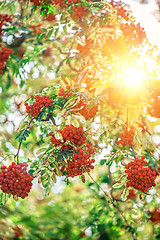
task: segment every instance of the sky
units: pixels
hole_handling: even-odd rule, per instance
[[[132,12],[133,10],[133,15],[136,19],[137,22],[140,22],[141,26],[145,29],[147,37],[149,40],[153,45],[157,45],[160,52],[160,12],[158,8],[158,5],[156,0],[146,0],[147,2],[147,4],[140,4],[140,0],[124,0],[122,1],[129,5],[130,5]],[[154,121],[157,120],[153,118],[149,120],[152,121]],[[160,131],[160,126],[156,126],[158,127],[158,131]],[[160,139],[156,139],[159,141],[157,144],[160,142]]]
[[[123,1],[131,6],[131,10],[133,11],[133,15],[136,19],[137,22],[140,22],[141,26],[145,29],[147,37],[149,40],[153,45],[157,45],[159,48],[160,50],[160,13],[158,10],[158,6],[155,0],[148,0],[148,4],[140,4],[140,0],[123,0]]]

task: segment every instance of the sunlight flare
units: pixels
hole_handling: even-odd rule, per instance
[[[131,68],[126,68],[124,71],[124,82],[126,86],[131,87],[141,87],[142,83],[144,79],[145,75],[144,71],[136,67],[129,67]]]

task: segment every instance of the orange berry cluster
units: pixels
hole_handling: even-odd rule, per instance
[[[73,9],[74,13],[73,11],[72,16],[74,18],[78,18],[86,16],[85,15],[85,8],[81,5],[77,6],[74,6]]]
[[[127,12],[128,11],[123,8],[123,7],[119,7],[117,11],[117,15],[123,17],[127,22],[129,19],[129,13]]]
[[[143,132],[143,135],[146,131],[146,126],[143,124],[139,123],[138,125],[141,130],[140,130],[142,134]]]
[[[53,0],[52,5],[58,5],[63,8],[64,7],[66,7],[66,5],[64,1],[65,0]]]
[[[146,34],[143,27],[142,29],[139,22],[136,26],[134,23],[124,23],[126,24],[121,24],[120,28],[123,34],[125,40],[128,44],[129,46],[133,45],[137,46],[137,45],[141,44],[146,37]]]
[[[137,158],[133,161],[129,163],[124,167],[128,170],[124,170],[127,174],[127,178],[128,182],[126,184],[127,187],[132,187],[142,192],[146,193],[151,187],[156,185],[155,182],[156,174],[155,172],[150,170],[150,168],[146,167],[143,166],[147,164],[147,161],[143,160],[145,159],[145,156],[141,156],[141,158],[139,159]]]
[[[36,99],[36,103],[35,101],[34,103],[30,105],[27,103],[25,103],[26,108],[26,112],[32,116],[33,117],[39,115],[39,112],[40,114],[42,108],[45,107],[52,107],[53,105],[53,100],[48,98],[50,98],[50,96],[45,96],[47,95],[42,96],[36,95],[37,96],[31,95],[31,98]]]
[[[29,0],[36,6],[41,6],[43,3],[44,5],[48,5],[53,1],[51,0]]]
[[[48,16],[44,17],[44,21],[45,20],[49,22],[51,22],[55,21],[56,17],[55,18],[56,15],[52,13],[49,13]]]
[[[85,132],[84,132],[82,127],[79,127],[77,128],[72,125],[66,125],[64,129],[62,130],[58,130],[61,134],[63,138],[63,142],[59,141],[61,140],[56,139],[54,133],[50,132],[49,135],[50,137],[51,135],[51,139],[50,139],[53,145],[58,146],[66,143],[66,141],[69,141],[76,145],[76,146],[84,144],[86,140],[86,137],[84,135]],[[70,146],[65,145],[61,147],[64,149],[66,148],[67,149],[72,147]]]
[[[63,90],[65,89],[63,88],[61,88],[58,94],[60,96],[64,97],[64,98],[68,96],[68,98],[71,94],[71,92]],[[70,86],[66,86],[66,89],[69,90],[72,88]]]
[[[33,36],[35,36],[40,33],[41,33],[42,29],[42,24],[41,23],[37,24],[33,24],[28,27],[31,29]]]
[[[40,6],[42,1],[40,0],[29,0],[36,6]]]
[[[120,140],[116,142],[117,145],[121,144],[124,148],[125,146],[129,145],[131,146],[133,142],[134,132],[134,127],[132,126],[131,125],[130,130],[125,130],[124,134],[122,133],[120,133]]]
[[[75,3],[75,4],[79,2],[79,0],[68,0],[69,5],[70,4]]]
[[[131,199],[135,198],[136,194],[134,190],[133,189],[129,189],[129,193],[127,197],[127,199]]]
[[[3,46],[2,45],[0,52],[0,75],[4,74],[3,73],[3,69],[5,68],[5,64],[8,60],[9,57],[12,52],[12,49],[9,49]]]
[[[8,16],[8,14],[3,14],[5,15],[0,14],[0,36],[2,33],[2,27],[5,22],[9,22],[10,21],[12,16]]]
[[[72,178],[76,176],[81,175],[86,172],[90,172],[91,169],[94,169],[94,166],[92,165],[95,161],[95,159],[91,159],[91,153],[92,155],[94,151],[89,143],[87,143],[84,150],[83,150],[79,147],[77,147],[76,151],[71,158],[72,159],[67,160],[67,163],[59,163],[60,170],[62,174],[62,175],[66,176],[66,173],[68,177],[72,177]],[[54,169],[55,174],[56,173],[56,169]]]
[[[88,120],[94,117],[96,114],[98,110],[98,104],[94,105],[88,112],[88,105],[87,103],[82,101],[81,99],[74,107],[74,109],[73,107],[74,112],[78,112],[79,113],[83,116],[84,116],[85,119]]]
[[[68,177],[72,177],[72,178],[76,176],[81,175],[86,172],[90,172],[90,169],[94,169],[94,166],[92,165],[95,161],[95,159],[90,159],[91,155],[89,154],[85,154],[84,151],[79,148],[77,148],[78,153],[75,153],[73,157],[73,160],[68,160],[67,163],[68,163],[67,172]]]
[[[13,50],[13,54],[21,59],[23,58],[25,51],[26,48],[24,46],[20,46],[22,47],[16,48],[16,50]]]
[[[91,51],[90,45],[88,43],[84,45],[82,45],[78,43],[77,45],[77,49],[79,52],[79,54],[88,55],[90,54],[90,49]]]
[[[20,197],[23,199],[28,196],[28,194],[30,191],[31,190],[33,177],[26,171],[28,165],[23,163],[21,163],[18,165],[14,162],[7,168],[6,166],[2,166],[1,168],[0,179],[0,187],[2,191],[3,192],[9,194],[11,193],[14,196]]]
[[[151,220],[153,224],[159,224],[160,222],[160,209],[156,208],[155,207],[154,211],[149,211],[150,216],[151,214],[150,220]]]

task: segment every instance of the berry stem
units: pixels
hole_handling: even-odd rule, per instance
[[[70,61],[68,61],[68,66],[69,66],[71,70],[76,71],[74,72],[79,73],[79,70],[75,68],[72,66]]]
[[[94,179],[88,171],[87,173],[92,180],[103,192],[107,198],[109,197],[112,202],[112,199],[104,190]]]
[[[50,111],[47,115],[46,119],[41,119],[41,121],[49,121],[51,118],[51,120],[54,126],[55,124],[56,126],[55,119],[53,117],[52,113]]]
[[[112,187],[114,183],[112,177],[111,171],[110,170],[110,166],[108,166],[109,168],[108,167],[109,171],[109,178],[111,187]],[[111,196],[114,203],[114,201],[119,202],[117,201],[122,202],[124,202],[120,199],[114,198],[113,193],[113,188],[111,188]],[[122,177],[123,177],[123,176],[122,175]]]

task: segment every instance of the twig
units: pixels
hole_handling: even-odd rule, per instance
[[[107,198],[109,197],[112,202],[112,199],[104,190],[94,179],[90,174],[88,171],[87,173],[94,183],[100,188]]]
[[[51,120],[54,126],[55,125],[56,125],[55,119],[53,117],[52,113],[50,111],[47,115],[46,119],[41,119],[41,121],[47,121]]]
[[[68,64],[71,70],[76,71],[74,72],[79,73],[79,71],[71,65],[70,61],[68,61]]]
[[[84,71],[78,80],[77,84],[79,85],[79,83],[80,85],[85,75],[87,74],[88,70],[88,69]]]
[[[117,202],[124,202],[120,199],[118,199],[113,196],[113,188],[111,188],[111,196],[114,203],[114,201]],[[110,165],[109,168],[109,178],[111,187],[112,187],[114,183],[113,184],[112,174],[111,176]]]
[[[118,211],[124,220],[126,224],[126,227],[127,225],[130,229],[131,227],[128,223],[127,219],[125,217],[122,213],[119,207],[113,202],[112,205],[113,203],[113,205]],[[130,232],[133,240],[138,240],[134,237],[133,232]]]
[[[120,209],[115,203],[114,199],[109,196],[104,190],[94,179],[90,174],[88,171],[87,173],[94,183],[102,190],[106,197],[109,197],[110,200],[112,205],[114,206],[112,207],[115,207],[122,217],[127,227],[128,226],[130,230],[131,228],[131,227],[128,222],[126,218],[122,213]],[[133,240],[137,240],[134,236],[132,231],[131,234]]]

